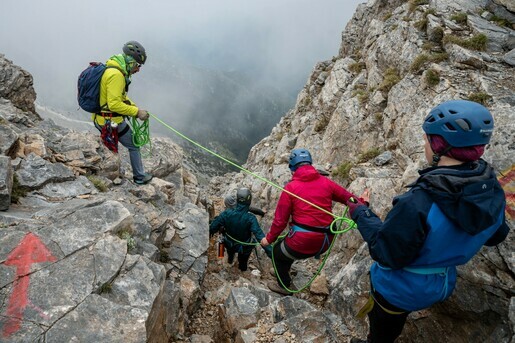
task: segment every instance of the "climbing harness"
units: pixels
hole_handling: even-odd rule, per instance
[[[148,113],[150,116],[177,135],[199,148],[244,172],[283,192],[284,192],[333,217],[334,219],[328,229],[330,233],[336,235],[344,233],[355,228],[356,224],[350,219],[344,216],[347,214],[348,208],[346,208],[342,216],[338,216],[331,212],[295,194],[287,190],[275,183],[251,171],[246,169],[239,165],[222,156],[191,139],[166,123],[156,116],[149,112]],[[277,272],[273,251],[273,247],[284,238],[287,234],[281,235],[272,245],[272,261],[276,275],[283,288],[292,293],[297,293],[308,287],[320,273],[327,259],[337,237],[334,238],[326,251],[323,259],[314,276],[310,279],[308,283],[298,290],[292,290],[286,287]],[[242,242],[235,239],[226,233],[224,234],[237,243],[244,245],[251,245],[255,246],[260,245],[260,242]],[[344,223],[348,224],[346,228],[342,229],[341,228]]]
[[[347,215],[348,208],[346,208],[342,216],[335,218],[329,227],[328,232],[335,235],[328,248],[324,253],[325,254],[322,261],[318,267],[316,272],[309,280],[306,284],[298,289],[291,289],[285,286],[283,281],[278,274],[276,265],[274,257],[274,251],[273,247],[277,244],[281,243],[283,238],[289,233],[280,236],[272,246],[272,262],[275,272],[276,276],[280,283],[282,287],[291,293],[296,293],[300,292],[310,286],[311,284],[321,272],[329,256],[335,241],[336,241],[336,236],[343,233],[355,228],[355,223],[350,219],[345,217],[346,213]],[[347,228],[340,230],[344,222],[348,225]],[[317,254],[319,259],[323,250],[323,245],[321,249]],[[339,223],[336,230],[333,227]],[[326,239],[328,239],[327,236],[328,233],[326,233]],[[283,248],[282,244],[280,248]],[[325,246],[325,240],[324,243]],[[286,251],[282,250],[284,252]]]
[[[120,132],[118,132],[118,124],[112,121],[113,113],[109,112],[95,114],[103,117],[105,121],[104,125],[100,126],[95,120],[95,126],[101,133],[101,137],[102,141],[107,148],[115,153],[118,153],[118,146],[119,138],[131,129],[132,129],[132,138],[133,144],[137,147],[142,147],[148,144],[149,146],[149,150],[147,154],[141,154],[147,156],[151,155],[151,145],[149,125],[149,120],[147,119],[140,124],[136,117],[131,117],[130,123],[129,121],[126,127]],[[119,116],[121,115],[117,115],[115,117]]]
[[[358,312],[355,317],[359,319],[363,319],[369,312],[371,312],[375,304],[376,304],[385,312],[392,315],[401,315],[407,312],[402,311],[393,311],[388,309],[382,305],[373,297],[372,292],[371,292],[367,301],[364,305]]]

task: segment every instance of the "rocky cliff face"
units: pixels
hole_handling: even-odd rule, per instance
[[[255,205],[268,210],[261,227],[268,228],[280,191],[242,172],[215,178],[210,182],[210,200],[200,193],[196,178],[184,164],[182,148],[163,138],[153,140],[153,156],[145,161],[145,167],[157,177],[147,186],[132,185],[126,150],[115,156],[103,147],[96,134],[77,132],[40,119],[33,109],[35,96],[30,75],[0,55],[0,263],[0,341],[93,342],[344,342],[355,336],[364,337],[368,329],[366,321],[358,321],[353,317],[366,298],[369,287],[367,271],[372,261],[359,233],[351,232],[339,237],[321,277],[308,290],[291,297],[279,297],[266,289],[269,263],[259,250],[260,261],[252,257],[249,272],[239,273],[219,259],[208,248],[207,220],[222,208],[221,197],[241,185],[252,188]],[[339,56],[316,65],[294,107],[250,153],[246,168],[281,185],[291,177],[286,162],[291,148],[306,147],[312,151],[317,167],[330,172],[332,178],[359,194],[366,186],[372,190],[372,206],[382,216],[389,210],[391,199],[416,177],[416,170],[423,166],[421,121],[430,108],[445,99],[468,98],[482,102],[494,113],[497,129],[484,157],[494,165],[507,192],[513,192],[515,142],[514,10],[510,0],[409,0],[371,1],[360,6],[343,33]],[[494,248],[484,249],[468,264],[459,268],[458,286],[453,296],[445,303],[411,314],[400,342],[481,341],[509,342],[514,339],[515,319],[513,231],[504,243]],[[296,262],[294,283],[302,284],[313,275],[315,261]],[[513,228],[513,199],[506,210]]]
[[[0,54],[0,98],[9,99],[13,105],[22,110],[30,112],[30,116],[38,118],[38,116],[35,111],[35,107],[34,102],[36,98],[36,95],[33,88],[33,81],[32,77],[28,72],[17,66],[13,66],[11,62],[5,59],[4,55]]]
[[[417,172],[424,164],[421,122],[430,109],[446,99],[470,99],[485,104],[494,115],[496,130],[484,158],[493,164],[506,191],[512,198],[515,154],[515,30],[515,15],[511,1],[493,0],[453,1],[439,0],[381,1],[371,0],[359,7],[343,33],[339,55],[328,61],[318,63],[298,97],[296,105],[274,128],[271,134],[251,149],[246,168],[281,185],[290,179],[287,160],[291,148],[304,147],[311,151],[318,168],[328,170],[334,179],[358,194],[366,187],[372,190],[372,207],[383,216],[391,207],[391,199],[403,191],[403,187],[416,178]],[[504,243],[494,248],[484,248],[469,264],[460,267],[457,289],[449,300],[430,309],[411,314],[401,341],[428,342],[452,341],[457,342],[484,341],[508,342],[514,338],[514,271],[513,245],[514,235],[513,230]],[[330,293],[324,306],[344,318],[344,322],[353,333],[363,337],[368,330],[366,321],[358,321],[353,317],[366,298],[369,287],[367,271],[371,261],[366,246],[357,232],[341,236],[325,270],[329,278]],[[257,205],[268,210],[264,227],[269,227],[280,190],[244,173],[213,179],[210,186],[214,195],[221,196],[240,186],[251,187]],[[512,200],[506,211],[512,228],[514,208]],[[343,210],[338,204],[335,212]]]

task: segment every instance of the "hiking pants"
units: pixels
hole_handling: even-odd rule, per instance
[[[277,269],[277,273],[281,280],[284,285],[289,288],[291,284],[291,278],[289,272],[293,263],[297,259],[304,259],[310,257],[315,256],[315,254],[303,254],[295,251],[288,247],[284,240],[274,245],[273,255],[276,269]],[[281,282],[277,279],[278,284],[282,287]]]
[[[234,250],[234,247],[228,248],[227,246],[226,248],[228,255],[228,263],[233,263],[235,254],[237,253],[238,255],[238,266],[241,271],[246,271],[248,267],[248,261],[252,252],[252,249],[248,252],[242,251],[237,251],[241,248],[238,244]]]
[[[119,134],[125,131],[127,131],[123,134],[118,136],[118,139],[121,144],[128,149],[129,153],[130,161],[132,169],[134,179],[143,179],[145,174],[141,156],[140,149],[134,145],[132,137],[132,131],[125,119],[122,123],[118,124],[117,129]],[[95,126],[100,132],[102,127],[95,122]]]
[[[381,294],[373,291],[373,296],[375,300],[374,306],[368,314],[370,328],[370,332],[368,338],[368,342],[377,343],[392,343],[401,333],[407,317],[410,312],[408,311],[401,314],[391,314],[385,311],[382,307],[377,304],[378,301],[382,306],[391,311],[400,312],[405,310],[400,309],[386,301]]]

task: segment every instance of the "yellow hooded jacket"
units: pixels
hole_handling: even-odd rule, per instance
[[[116,67],[114,68],[107,68],[102,76],[100,86],[100,103],[104,112],[112,112],[113,114],[112,122],[119,124],[123,122],[123,116],[136,116],[138,112],[138,108],[128,97],[125,90],[126,84],[126,76],[127,74],[125,61],[122,54],[112,56],[106,63],[106,66]],[[105,119],[100,115],[92,114],[92,120],[102,127],[105,123]]]

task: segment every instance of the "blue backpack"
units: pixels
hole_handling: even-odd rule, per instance
[[[79,76],[77,85],[78,89],[77,99],[80,107],[87,112],[92,113],[98,113],[101,111],[100,100],[100,82],[103,74],[107,68],[117,68],[115,67],[109,67],[99,62],[90,62],[90,64]]]

